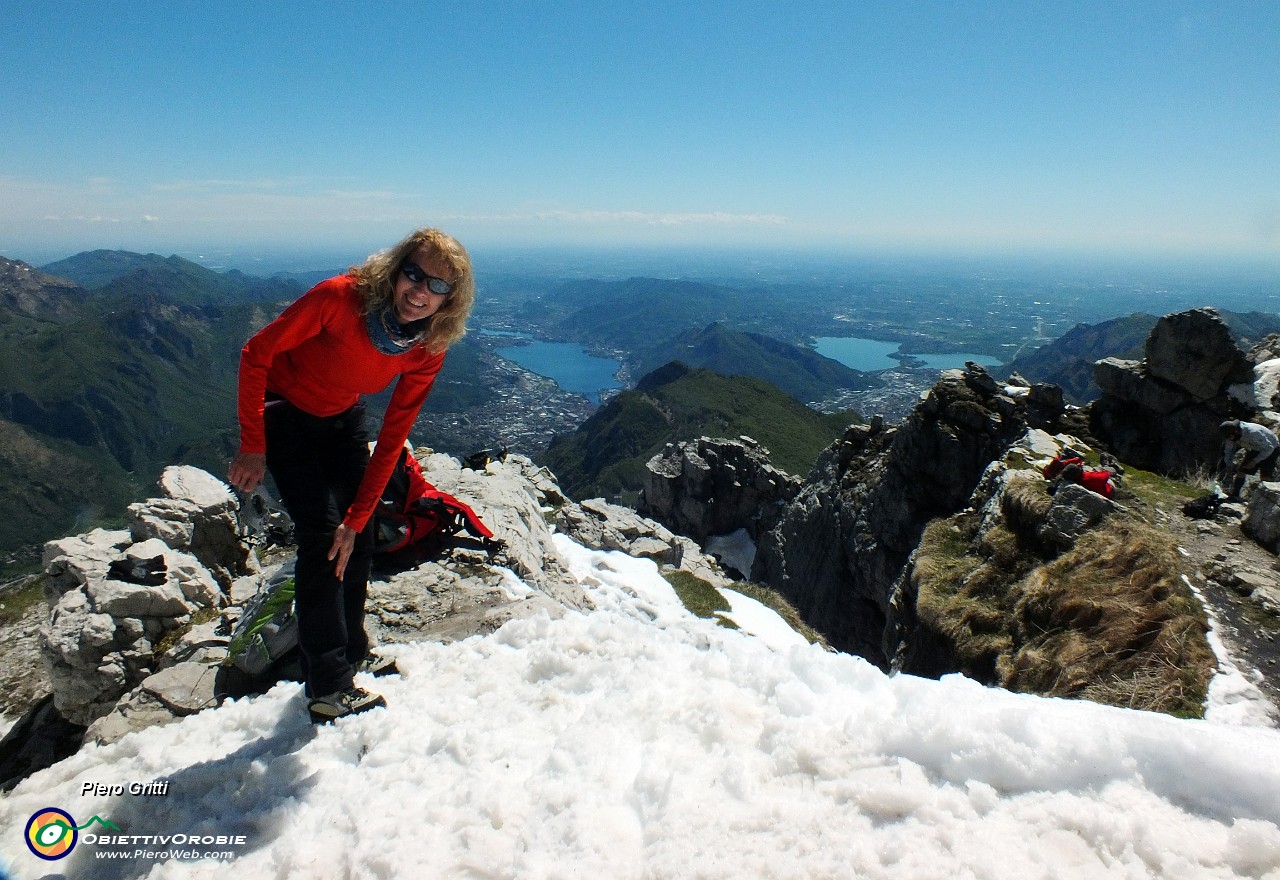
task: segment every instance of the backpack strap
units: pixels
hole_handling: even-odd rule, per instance
[[[469,533],[478,538],[493,539],[493,533],[480,519],[472,508],[449,493],[431,487],[424,492],[416,503],[424,507],[441,509],[450,515],[454,523],[449,532],[454,533],[460,528],[465,528]]]

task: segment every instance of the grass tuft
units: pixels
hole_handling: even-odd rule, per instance
[[[963,672],[988,683],[1042,695],[1083,698],[1106,704],[1164,712],[1181,717],[1199,717],[1215,661],[1207,640],[1204,613],[1182,579],[1186,565],[1169,535],[1123,514],[1081,537],[1074,547],[1056,559],[1033,538],[1049,504],[1043,479],[1030,475],[1011,479],[1002,502],[1003,522],[978,534],[978,517],[970,512],[928,524],[921,539],[912,570],[919,621],[949,643]],[[1147,499],[1173,500],[1195,494],[1193,487],[1134,469],[1131,484]]]
[[[44,603],[43,585],[43,577],[34,577],[26,584],[16,589],[10,590],[0,595],[0,626],[9,626],[20,622],[34,606]]]
[[[735,591],[758,601],[778,614],[788,626],[800,634],[811,644],[816,644],[824,648],[829,648],[829,644],[823,635],[804,622],[799,612],[777,591],[754,582],[743,581],[734,583],[731,588]]]
[[[730,606],[727,600],[712,584],[688,572],[679,570],[665,573],[663,576],[676,592],[685,608],[697,616],[705,618],[717,617],[716,611],[730,611]]]

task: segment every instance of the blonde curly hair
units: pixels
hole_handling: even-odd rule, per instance
[[[420,344],[434,352],[442,351],[465,335],[467,319],[474,303],[474,279],[469,255],[456,239],[434,227],[415,230],[392,248],[371,255],[363,264],[349,268],[357,281],[356,288],[362,298],[362,314],[383,309],[393,303],[397,277],[405,260],[423,247],[442,256],[451,269],[454,277],[454,289],[439,310],[431,317],[427,334]]]

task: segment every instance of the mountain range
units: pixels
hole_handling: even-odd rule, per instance
[[[880,387],[884,382],[874,375],[851,369],[810,349],[790,344],[760,333],[735,331],[719,321],[701,330],[690,329],[671,339],[635,352],[633,357],[640,365],[640,373],[649,373],[672,360],[707,369],[727,376],[750,376],[767,381],[801,402],[816,401],[840,391]]]
[[[117,277],[104,270],[93,278],[106,283],[94,290],[14,261],[0,260],[0,296],[6,307],[0,314],[0,415],[3,444],[0,461],[5,477],[0,495],[7,509],[25,512],[0,526],[0,547],[7,551],[99,513],[118,515],[165,464],[177,460],[210,465],[224,459],[235,436],[226,414],[233,412],[236,363],[242,340],[274,313],[261,302],[243,302],[211,289],[197,297],[169,295],[170,288],[192,294],[198,287],[176,285],[178,278],[200,278],[201,267],[164,261],[140,269],[115,261]]]
[[[632,498],[642,486],[645,464],[668,443],[702,436],[733,437],[747,434],[768,448],[774,465],[793,474],[806,474],[821,450],[837,438],[857,413],[822,414],[805,406],[769,382],[748,376],[727,377],[706,368],[694,367],[674,361],[644,376],[634,389],[613,397],[572,434],[558,436],[538,459],[556,473],[566,491],[578,499],[597,496]]]
[[[239,352],[245,340],[305,288],[289,278],[258,279],[238,272],[218,273],[180,257],[98,249],[39,268],[0,258],[0,477],[0,501],[17,514],[0,523],[0,552],[8,553],[88,523],[111,520],[148,487],[163,466],[180,461],[220,472],[236,445],[234,405]],[[775,372],[798,398],[821,396],[825,382],[839,388],[873,380],[814,355],[715,326],[680,339],[680,350],[733,372]],[[479,343],[468,337],[453,348],[431,397],[433,413],[464,412],[494,400],[501,382],[485,368]],[[692,294],[682,288],[674,302]]]
[[[296,277],[257,278],[238,272],[217,272],[176,256],[97,249],[38,268],[0,257],[0,500],[18,514],[0,523],[0,552],[7,553],[92,521],[119,515],[167,463],[191,463],[219,473],[237,443],[234,404],[238,355],[244,340],[306,289]],[[804,309],[807,294],[800,289],[734,287],[696,282],[634,277],[624,281],[577,281],[519,296],[512,280],[500,281],[505,303],[480,294],[481,319],[492,311],[517,327],[522,319],[541,336],[603,348],[622,359],[632,375],[657,375],[598,412],[578,433],[564,436],[545,453],[571,492],[611,494],[634,492],[645,459],[668,441],[708,434],[749,434],[771,449],[779,466],[801,474],[839,429],[834,420],[802,406],[844,391],[875,388],[880,377],[849,369],[796,343],[801,335],[792,317]],[[1141,342],[1156,318],[1138,314],[1090,327],[1085,324],[1009,366],[1032,380],[1060,383],[1071,400],[1091,400],[1091,364],[1105,355],[1140,356]],[[468,413],[502,398],[507,389],[477,340],[469,336],[453,348],[432,394],[431,409],[465,425]],[[1280,329],[1275,315],[1222,313],[1238,336],[1250,340]]]

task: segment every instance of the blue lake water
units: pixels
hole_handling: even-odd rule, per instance
[[[858,371],[871,372],[899,366],[899,361],[889,356],[899,351],[898,343],[853,337],[820,337],[815,340],[814,351]],[[971,353],[948,353],[944,354],[914,354],[910,356],[923,362],[925,366],[934,369],[962,368],[967,360],[987,367],[996,366],[1002,362],[998,359],[987,355]]]
[[[622,388],[616,374],[622,364],[618,361],[588,354],[580,344],[529,340],[522,344],[501,347],[498,352],[501,356],[536,374],[552,379],[564,391],[583,395],[598,405],[601,391]],[[521,337],[527,339],[520,334],[485,331],[487,335]]]

